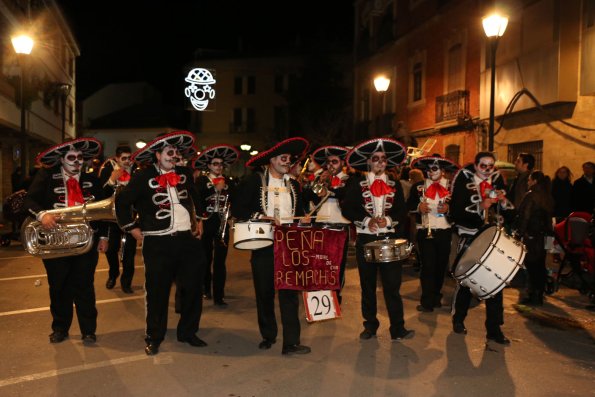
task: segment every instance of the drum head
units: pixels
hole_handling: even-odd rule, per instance
[[[481,230],[474,236],[472,240],[468,242],[458,255],[454,264],[454,276],[457,277],[465,274],[475,265],[482,262],[487,251],[491,243],[496,240],[499,233],[499,230],[497,226],[489,226]]]

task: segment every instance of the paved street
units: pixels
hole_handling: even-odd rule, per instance
[[[452,334],[448,307],[420,315],[415,309],[420,292],[416,273],[410,265],[405,268],[402,290],[407,327],[416,330],[415,338],[399,343],[391,343],[384,304],[379,300],[380,327],[377,338],[362,342],[357,338],[361,328],[357,269],[351,256],[347,276],[342,319],[309,325],[303,320],[302,343],[312,347],[312,353],[304,356],[281,356],[281,340],[268,351],[259,350],[260,335],[257,330],[254,298],[247,252],[230,249],[227,299],[230,304],[227,309],[218,309],[209,301],[205,301],[199,336],[210,344],[205,348],[194,348],[176,341],[175,328],[177,318],[171,301],[168,334],[157,357],[148,357],[143,353],[144,313],[142,261],[138,252],[133,296],[124,294],[118,288],[106,291],[107,264],[102,254],[95,281],[99,314],[97,344],[89,348],[82,345],[76,319],[70,331],[70,338],[61,344],[49,344],[50,322],[48,287],[41,261],[26,255],[17,243],[0,250],[0,320],[2,355],[0,366],[0,396],[351,396],[452,396],[459,395],[504,396],[595,396],[595,324],[592,313],[584,309],[588,299],[573,290],[563,289],[549,299],[543,309],[531,311],[517,310],[518,291],[510,288],[505,290],[505,334],[513,341],[508,348],[485,343],[483,322],[486,317],[482,306],[472,309],[466,322],[469,335]],[[453,282],[448,281],[445,302],[452,296]]]

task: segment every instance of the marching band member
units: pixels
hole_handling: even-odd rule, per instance
[[[506,199],[504,192],[505,184],[499,173],[494,171],[495,163],[495,156],[489,152],[479,152],[475,157],[474,163],[460,169],[455,176],[453,180],[452,196],[449,210],[449,214],[457,229],[460,238],[459,245],[459,253],[466,245],[483,227],[491,222],[491,211],[500,212],[497,206],[504,212],[514,208],[511,202]],[[506,346],[511,342],[503,333],[500,327],[504,322],[503,313],[503,294],[501,290],[492,298],[485,300],[486,308],[486,318],[485,325],[487,332],[487,339]],[[469,307],[471,299],[471,289],[457,285],[452,306],[453,315],[452,320],[454,333],[467,334],[464,323]]]
[[[390,322],[390,333],[392,341],[413,338],[414,332],[405,328],[402,300],[400,294],[402,267],[399,261],[379,263],[365,261],[364,244],[377,240],[396,237],[403,234],[402,223],[406,214],[406,209],[401,185],[388,177],[385,168],[398,166],[405,159],[406,153],[405,148],[397,141],[387,138],[376,138],[361,143],[353,148],[347,155],[346,160],[349,166],[362,173],[351,177],[345,191],[345,198],[342,204],[343,215],[355,224],[357,233],[356,252],[361,290],[361,305],[364,329],[360,334],[360,339],[366,340],[375,336],[380,323],[377,317],[377,300],[376,295],[377,275],[379,271],[383,286],[383,291]]]
[[[195,236],[201,237],[202,225],[195,217],[202,212],[199,195],[195,187],[190,168],[176,166],[182,154],[192,146],[194,138],[190,132],[178,131],[160,136],[132,155],[133,161],[151,165],[134,174],[129,182],[116,197],[116,214],[122,228],[136,239],[143,242],[143,257],[145,269],[146,311],[146,355],[156,355],[166,334],[170,288],[175,279],[181,298],[181,315],[177,327],[177,340],[199,348],[208,345],[197,336],[202,310],[202,284],[204,264],[204,253],[201,243]],[[138,213],[138,222],[133,215],[132,205]]]
[[[212,284],[212,295],[215,305],[226,308],[227,304],[224,299],[224,291],[226,279],[226,259],[228,250],[229,232],[226,224],[230,208],[231,180],[223,175],[223,170],[236,162],[240,154],[236,148],[228,145],[218,145],[203,150],[194,161],[194,168],[207,172],[196,179],[196,185],[203,201],[202,206],[205,210],[203,216],[203,230],[202,243],[205,251],[206,261],[206,266],[204,278],[204,295],[207,299],[211,299],[211,282]],[[211,261],[213,270],[211,274]]]
[[[266,166],[264,172],[255,172],[238,184],[232,210],[233,217],[242,220],[252,219],[256,216],[273,221],[277,224],[284,223],[291,223],[295,216],[304,216],[304,210],[299,184],[288,175],[293,156],[302,154],[308,146],[308,141],[303,138],[295,137],[283,141],[251,158],[245,165],[255,167]],[[270,349],[276,341],[278,331],[274,305],[275,294],[274,283],[274,252],[272,244],[271,246],[252,251],[251,262],[253,280],[255,289],[259,330],[263,339],[259,345],[259,349]],[[310,354],[311,348],[300,344],[300,331],[299,308],[300,292],[293,290],[278,290],[279,304],[283,329],[283,341],[282,354]]]
[[[136,239],[132,238],[128,233],[123,233],[117,224],[109,223],[109,244],[108,249],[105,255],[109,265],[109,273],[105,288],[110,289],[114,288],[117,279],[120,274],[119,268],[120,264],[120,259],[118,254],[123,241],[122,253],[121,257],[122,263],[122,275],[120,280],[121,288],[124,293],[132,294],[133,292],[131,285],[134,272],[134,259],[136,252]],[[118,146],[116,150],[115,156],[106,160],[100,169],[99,174],[99,179],[106,196],[112,196],[117,188],[125,186],[130,179],[133,169],[133,163],[131,159],[132,152],[129,146]]]
[[[448,159],[434,156],[416,158],[410,167],[426,172],[427,178],[412,186],[407,205],[409,210],[416,214],[417,240],[418,248],[421,258],[420,280],[422,292],[420,302],[416,309],[421,312],[432,312],[434,308],[440,308],[442,295],[441,291],[444,281],[450,253],[452,236],[451,225],[446,216],[448,209],[448,203],[450,199],[449,182],[444,176],[445,172],[456,171],[459,167]]]
[[[346,231],[346,240],[348,239],[349,225],[351,222],[342,215],[339,201],[343,199],[343,194],[346,183],[350,177],[344,171],[345,161],[345,157],[349,150],[348,148],[340,146],[324,146],[319,148],[312,153],[312,159],[316,163],[324,170],[319,177],[319,181],[323,182],[323,189],[318,193],[319,199],[314,201],[319,208],[316,212],[317,222],[323,226]],[[345,282],[344,276],[347,258],[348,244],[345,240],[343,252],[343,258],[340,264],[340,285],[342,290]],[[342,302],[341,289],[338,292],[338,302]]]
[[[87,344],[96,343],[97,312],[94,285],[94,275],[98,260],[98,252],[105,252],[108,246],[107,229],[103,223],[99,222],[99,232],[100,240],[88,253],[42,260],[47,273],[50,296],[50,309],[52,317],[52,332],[49,336],[50,343],[59,343],[68,337],[73,317],[73,302],[76,310],[83,343]],[[104,195],[100,183],[94,175],[81,172],[84,162],[98,156],[102,148],[100,142],[92,138],[79,138],[55,146],[38,155],[35,161],[43,166],[36,174],[25,198],[24,208],[39,218],[37,213],[43,210],[58,209],[80,205],[93,198],[102,199]],[[56,227],[58,218],[53,214],[42,214],[39,220],[44,228],[51,229]]]

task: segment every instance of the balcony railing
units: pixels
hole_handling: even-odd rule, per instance
[[[440,123],[465,119],[469,114],[469,91],[465,90],[459,90],[440,96],[436,97],[436,123]]]

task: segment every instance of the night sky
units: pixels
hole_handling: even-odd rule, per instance
[[[175,103],[178,96],[175,91],[176,83],[183,75],[183,65],[192,60],[193,52],[196,48],[219,49],[237,49],[240,35],[245,51],[276,53],[292,47],[298,37],[303,46],[308,47],[324,39],[350,46],[353,35],[353,20],[352,1],[347,0],[259,2],[249,1],[190,0],[150,1],[122,0],[83,1],[79,0],[56,0],[64,13],[79,44],[82,55],[77,59],[77,87],[79,99],[83,99],[109,83],[147,81],[155,86],[162,92],[167,103]]]

